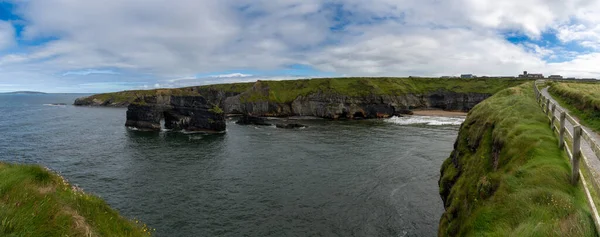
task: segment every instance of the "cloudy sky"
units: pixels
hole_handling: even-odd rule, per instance
[[[35,90],[50,92],[101,92],[143,88],[172,87],[241,81],[339,76],[436,76],[472,73],[479,75],[515,75],[524,70],[543,73],[579,77],[600,77],[600,0],[356,0],[82,0],[0,0],[0,91]]]

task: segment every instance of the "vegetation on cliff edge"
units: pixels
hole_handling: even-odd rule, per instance
[[[35,165],[27,165],[9,164],[0,162],[0,236],[149,236],[151,231],[143,224],[125,219],[112,209],[101,199],[95,196],[87,194],[80,190],[69,185],[62,177],[51,172],[42,167]]]
[[[280,81],[261,81],[256,83],[254,87],[264,88],[268,88],[268,97],[259,90],[253,91],[249,91],[248,101],[266,100],[281,103],[287,103],[291,102],[300,96],[306,96],[313,93],[320,93],[340,95],[354,97],[359,97],[373,95],[379,96],[384,95],[389,95],[424,94],[437,91],[443,91],[461,93],[479,93],[492,94],[506,88],[522,84],[525,80],[509,79],[452,79],[430,78],[325,78],[321,79],[315,79]]]
[[[549,92],[553,97],[556,100],[572,114],[579,118],[581,123],[597,132],[600,132],[600,83],[576,83],[554,82],[550,84]]]
[[[565,152],[560,150],[557,145],[558,141],[550,127],[548,120],[535,101],[532,82],[501,91],[472,109],[461,127],[453,152],[441,167],[440,191],[446,210],[440,221],[439,232],[440,236],[595,236],[595,228],[589,211],[581,184],[573,187],[570,183],[570,169],[569,160]]]
[[[525,80],[510,78],[487,78],[465,79],[419,78],[322,78],[320,79],[286,80],[282,81],[259,81],[255,83],[234,83],[172,89],[143,90],[127,91],[94,95],[85,99],[89,101],[96,99],[110,104],[123,105],[129,104],[139,96],[158,95],[200,95],[202,90],[210,89],[228,92],[245,93],[243,100],[249,102],[266,100],[281,103],[290,103],[299,96],[304,96],[314,93],[324,93],[348,96],[387,95],[422,94],[441,90],[450,92],[465,93],[478,93],[493,94],[503,89],[522,84]]]

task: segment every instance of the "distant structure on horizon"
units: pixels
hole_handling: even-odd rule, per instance
[[[525,70],[522,75],[521,73],[519,76],[519,78],[544,78],[543,74],[528,74],[527,70],[526,72]]]
[[[547,78],[550,79],[563,79],[563,76],[559,75],[551,75]]]
[[[468,79],[475,78],[475,75],[471,74],[461,74],[461,75],[460,77],[464,79]]]

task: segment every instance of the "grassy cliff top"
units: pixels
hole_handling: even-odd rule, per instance
[[[151,231],[145,225],[125,219],[112,209],[101,199],[95,196],[87,194],[65,182],[63,178],[39,166],[10,164],[0,162],[0,236],[149,236]]]
[[[349,96],[388,95],[421,94],[442,90],[444,91],[462,93],[480,93],[493,94],[500,90],[520,84],[524,82],[523,80],[511,79],[452,79],[430,78],[325,78],[321,79],[315,79],[280,81],[260,81],[260,87],[269,89],[268,100],[283,103],[291,102],[298,97],[320,92]]]
[[[576,100],[584,106],[599,110],[600,110],[600,83],[574,83],[556,82],[551,84],[552,89],[563,96],[571,98]]]
[[[440,193],[445,202],[446,211],[441,218],[439,232],[440,236],[595,236],[594,226],[581,184],[573,187],[569,182],[571,174],[569,160],[565,152],[558,148],[558,141],[550,127],[549,122],[535,100],[532,82],[501,91],[473,108],[461,128],[452,154],[444,163],[441,170]]]
[[[319,79],[287,80],[281,81],[259,81],[255,83],[234,83],[172,89],[144,90],[127,91],[94,95],[88,98],[88,100],[110,101],[115,104],[128,104],[140,96],[155,95],[200,95],[202,90],[211,89],[240,93],[247,92],[246,100],[266,100],[284,103],[290,102],[300,96],[321,92],[338,94],[348,96],[387,95],[420,94],[441,90],[462,93],[481,93],[492,94],[503,89],[521,84],[526,81],[521,79],[505,78],[452,79],[430,78],[321,78]],[[268,96],[259,91],[252,91],[257,88],[268,89]]]
[[[562,106],[566,108],[574,115],[579,118],[581,123],[589,127],[597,132],[600,132],[600,83],[576,83],[555,82],[551,83],[549,91],[552,95]]]

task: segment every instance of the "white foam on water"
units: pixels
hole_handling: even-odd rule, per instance
[[[66,105],[64,104],[42,104],[45,106],[49,106],[62,107],[66,107]]]
[[[433,126],[454,125],[461,125],[464,121],[466,117],[454,117],[432,116],[413,116],[397,117],[395,116],[384,121],[388,122],[401,125],[413,125],[420,124]]]

